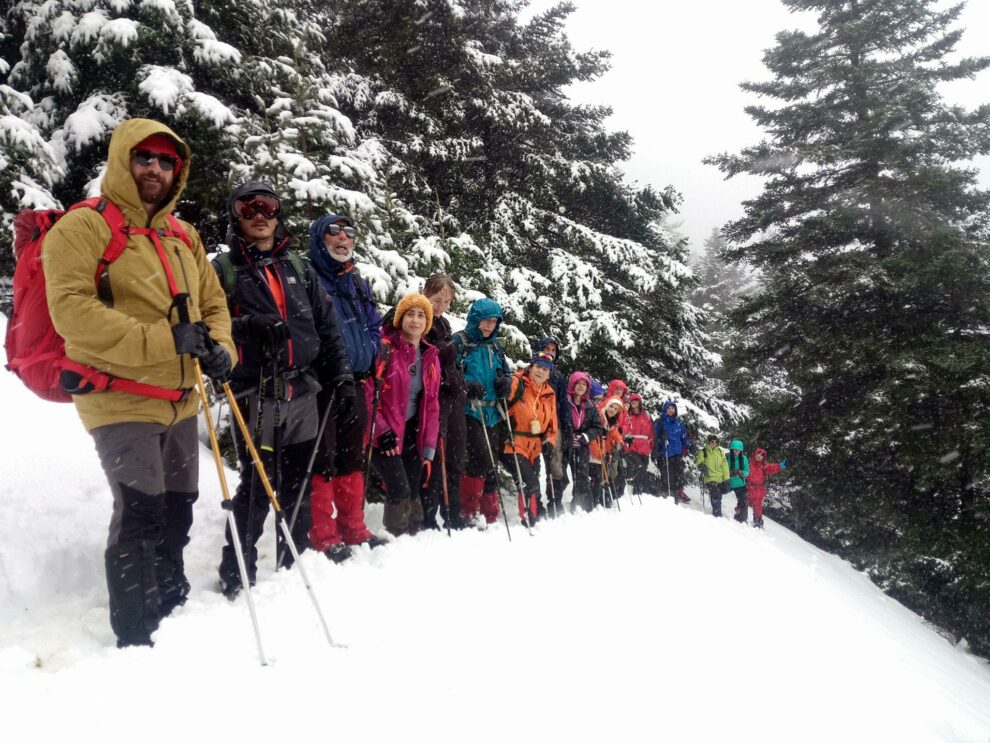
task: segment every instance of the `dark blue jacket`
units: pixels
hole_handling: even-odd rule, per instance
[[[561,344],[555,336],[546,336],[539,341],[536,346],[536,352],[542,352],[550,342],[554,343],[557,347],[554,359],[555,366],[550,375],[549,382],[556,395],[559,430],[563,441],[569,443],[573,435],[571,418],[568,400],[568,381],[559,370],[559,361],[561,350]]]
[[[654,427],[656,443],[658,454],[665,454],[667,458],[679,456],[690,450],[691,444],[686,426],[677,414],[677,405],[669,399],[664,404],[661,410],[661,417],[654,421]],[[667,415],[667,408],[673,404],[675,411],[675,416],[671,417]]]
[[[368,282],[354,272],[353,260],[341,265],[325,251],[323,239],[327,226],[341,218],[336,215],[328,215],[316,220],[311,227],[308,250],[308,255],[323,287],[327,292],[332,302],[340,334],[346,347],[352,369],[355,374],[363,374],[370,371],[379,347],[381,336],[381,316],[374,302]]]

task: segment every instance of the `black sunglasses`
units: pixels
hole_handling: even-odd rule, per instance
[[[348,226],[343,226],[336,224],[332,224],[326,228],[326,234],[332,235],[336,235],[342,232],[347,236],[352,238],[355,236],[356,232],[355,228]]]
[[[149,166],[153,161],[157,161],[161,170],[166,171],[172,171],[178,163],[178,159],[172,156],[152,151],[142,150],[133,152],[133,158],[140,166],[145,167]]]

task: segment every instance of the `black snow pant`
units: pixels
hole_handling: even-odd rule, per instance
[[[420,495],[422,479],[422,463],[417,447],[418,415],[406,422],[401,454],[395,455],[387,455],[377,448],[372,451],[372,465],[384,484],[386,496],[383,523],[387,531],[394,536],[417,533],[423,526],[424,517]]]
[[[190,586],[184,573],[183,550],[188,543],[193,517],[193,505],[198,496],[198,455],[197,422],[195,416],[169,426],[143,422],[127,422],[97,427],[90,432],[113,495],[113,508],[105,557],[111,623],[119,647],[152,644],[150,635],[158,628],[159,620],[185,601]]]
[[[748,516],[747,487],[745,485],[733,489],[737,502],[735,510],[734,519],[740,522],[747,522]]]
[[[518,494],[522,494],[522,508],[528,512],[530,523],[535,523],[547,513],[541,501],[540,487],[539,480],[541,459],[539,455],[532,463],[525,456],[503,453],[500,457],[500,461],[505,469],[509,471],[515,486],[514,490],[517,494],[517,504],[518,502]],[[521,490],[519,480],[520,475],[522,477]]]
[[[359,384],[355,400],[356,421],[346,426],[338,426],[331,413],[327,421],[314,465],[314,473],[321,474],[327,479],[356,472],[363,469],[364,435],[368,419],[365,397],[362,388]],[[322,418],[332,398],[330,390],[324,389],[317,395],[318,415]]]
[[[507,433],[504,424],[500,422],[493,426],[489,427],[484,426],[478,419],[467,415],[466,422],[466,444],[465,473],[473,477],[485,477],[485,492],[496,492],[496,481],[494,468],[485,441],[486,435],[491,448],[491,455],[497,463],[500,451],[504,448],[504,442],[507,437]]]
[[[291,518],[301,488],[303,495],[291,533],[293,541],[300,552],[309,546],[308,532],[311,526],[308,482],[302,487],[309,459],[315,446],[319,421],[315,395],[308,395],[289,401],[280,401],[276,412],[273,399],[265,398],[259,421],[258,398],[253,396],[246,405],[243,400],[238,402],[243,412],[247,408],[249,429],[254,432],[253,441],[261,457],[264,468],[286,520]],[[257,547],[271,504],[247,448],[236,434],[240,479],[231,506],[245,560],[249,582],[255,584],[258,553]],[[222,549],[219,571],[224,586],[240,586],[241,580],[229,524],[225,531],[226,544]],[[281,529],[276,526],[276,567],[290,567],[294,561],[291,552],[282,542]]]
[[[706,484],[706,489],[708,493],[712,508],[712,515],[716,517],[721,517],[722,513],[722,496],[728,487],[726,482],[710,482]]]
[[[672,497],[676,498],[679,493],[684,487],[684,462],[682,456],[676,456],[668,457],[665,462],[662,454],[657,465],[659,469],[661,482],[661,494],[665,496],[669,493]]]
[[[575,446],[570,451],[569,463],[573,485],[570,509],[572,513],[579,507],[587,512],[592,510],[594,503],[592,495],[592,488],[589,470],[589,450],[587,446]]]
[[[645,493],[649,492],[649,475],[648,471],[649,459],[648,455],[635,453],[630,451],[626,453],[625,458],[628,479],[632,484],[634,493]]]
[[[571,436],[564,442],[564,435],[559,431],[554,447],[549,454],[544,453],[543,457],[546,465],[547,477],[546,489],[547,511],[551,517],[555,517],[561,513],[563,508],[562,502],[564,491],[569,484],[567,472],[567,461],[570,455]]]
[[[459,489],[461,473],[464,468],[466,441],[466,416],[464,410],[465,399],[462,393],[448,400],[441,400],[440,434],[442,445],[438,442],[437,451],[428,487],[421,490],[424,528],[438,528],[437,516],[438,510],[444,522],[454,529],[463,528],[463,522],[460,516],[460,504]],[[447,492],[450,506],[449,512],[444,503],[444,486],[442,462],[445,462]]]

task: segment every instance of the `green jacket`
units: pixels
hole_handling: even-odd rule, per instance
[[[697,454],[696,461],[698,465],[704,464],[708,472],[704,479],[704,483],[720,483],[728,481],[730,478],[728,463],[724,453],[720,447],[712,448],[706,444]]]

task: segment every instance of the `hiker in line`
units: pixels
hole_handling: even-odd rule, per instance
[[[365,380],[365,402],[374,420],[373,439],[370,425],[368,435],[372,451],[371,464],[382,479],[385,491],[384,526],[394,536],[417,533],[423,527],[423,514],[420,491],[430,481],[435,458],[439,424],[439,395],[441,371],[437,348],[424,339],[432,324],[432,305],[424,295],[415,293],[404,296],[395,307],[391,324],[383,327],[380,355],[384,367],[378,405],[374,407],[374,379]]]
[[[454,529],[464,528],[460,513],[460,480],[464,465],[466,442],[466,429],[464,377],[457,363],[457,355],[453,344],[451,327],[445,315],[456,296],[454,282],[446,274],[435,274],[426,279],[422,293],[430,301],[433,311],[433,323],[425,339],[438,349],[441,368],[440,401],[440,435],[443,447],[435,462],[428,485],[424,493],[424,526],[431,528],[438,527],[436,515],[438,508],[444,522]],[[446,484],[449,509],[444,504],[444,488]],[[440,457],[444,460],[441,466]]]
[[[763,506],[766,493],[766,478],[787,469],[787,458],[782,459],[779,463],[772,463],[767,461],[767,453],[765,449],[757,448],[754,452],[749,474],[746,479],[748,504],[753,508],[753,526],[757,528],[763,528]]]
[[[712,516],[721,517],[721,503],[722,495],[728,490],[730,475],[729,466],[724,453],[719,445],[719,438],[713,434],[708,437],[706,446],[698,452],[696,460],[712,505]]]
[[[610,465],[615,453],[624,447],[618,422],[625,406],[621,398],[615,397],[605,399],[598,409],[599,418],[602,428],[602,432],[599,437],[591,442],[589,448],[589,472],[591,480],[593,504],[610,508],[612,498],[621,496],[615,488]]]
[[[317,393],[323,388],[334,390],[340,419],[353,419],[355,390],[347,357],[329,303],[313,269],[289,249],[294,241],[283,224],[281,199],[266,182],[248,181],[234,188],[227,201],[227,250],[212,262],[227,294],[240,359],[230,382],[254,438],[267,474],[287,518],[297,513],[291,536],[300,551],[309,545],[310,510],[304,480],[318,430]],[[253,585],[257,568],[257,546],[270,505],[248,451],[235,430],[241,477],[231,506],[243,549],[248,579]],[[231,531],[228,526],[219,568],[221,591],[231,600],[242,588]],[[276,531],[276,566],[290,566],[294,558]],[[304,501],[294,508],[301,489]]]
[[[373,549],[388,541],[372,533],[366,526],[364,511],[366,486],[364,468],[364,444],[369,420],[364,394],[357,394],[352,412],[347,401],[341,411],[334,387],[322,389],[318,396],[319,416],[323,419],[331,408],[320,443],[311,479],[312,497],[312,529],[309,535],[315,549],[322,551],[335,562],[346,560],[351,554],[351,546],[366,544]],[[361,385],[373,376],[381,337],[381,318],[367,281],[359,273],[354,263],[354,239],[359,234],[349,219],[336,213],[320,217],[311,225],[307,255],[332,303],[333,311],[355,382]]]
[[[661,415],[654,423],[654,428],[656,447],[655,452],[656,462],[661,479],[661,494],[670,493],[676,501],[689,502],[690,498],[685,493],[685,478],[683,458],[687,457],[693,450],[686,426],[679,416],[676,403],[672,400],[667,400],[661,410]]]
[[[736,495],[736,505],[733,519],[742,523],[746,522],[748,518],[746,479],[750,472],[749,460],[745,453],[745,449],[743,441],[739,439],[733,439],[730,444],[730,450],[727,458],[730,474],[729,486]]]
[[[572,434],[570,445],[567,449],[567,460],[570,466],[573,485],[570,509],[572,513],[579,507],[586,511],[591,511],[594,505],[590,471],[590,445],[600,437],[604,430],[598,410],[590,398],[591,378],[584,372],[576,371],[569,376],[568,387],[567,415],[570,419]]]
[[[532,525],[546,515],[546,510],[540,500],[540,463],[541,453],[549,454],[555,448],[558,432],[556,396],[548,381],[554,368],[554,357],[548,352],[538,352],[532,358],[530,365],[512,375],[512,384],[507,404],[512,436],[506,439],[501,461],[514,480],[521,477],[522,481],[516,483],[518,511],[522,520]]]
[[[569,483],[566,470],[565,452],[569,447],[573,436],[568,408],[568,381],[559,369],[559,363],[561,351],[559,342],[555,336],[546,336],[536,345],[536,351],[548,353],[553,359],[553,366],[548,383],[553,390],[557,401],[557,415],[559,431],[554,447],[544,452],[547,469],[546,495],[547,499],[547,514],[554,518],[562,513],[564,492]]]
[[[652,419],[642,407],[642,397],[638,394],[634,393],[629,396],[629,405],[622,430],[623,439],[626,447],[625,459],[629,481],[632,482],[634,494],[648,492],[648,467],[651,454],[655,446],[655,437]]]
[[[91,433],[114,498],[105,558],[111,624],[119,646],[149,645],[161,619],[184,602],[189,591],[183,560],[198,492],[197,396],[191,357],[198,358],[204,374],[223,379],[230,371],[234,351],[225,299],[196,230],[171,216],[189,178],[190,147],[169,128],[152,120],[132,119],[118,125],[111,137],[101,195],[109,204],[105,210],[82,208],[66,213],[45,238],[43,256],[47,298],[54,327],[64,339],[68,363],[61,377],[87,431]],[[100,274],[97,267],[112,235],[111,212],[120,216],[128,231],[126,250]],[[112,378],[110,390],[95,391],[86,371],[98,369]],[[178,305],[186,296],[189,322],[179,322]]]
[[[499,408],[511,390],[510,370],[497,334],[503,319],[502,309],[493,299],[482,298],[475,301],[470,307],[465,328],[452,336],[459,366],[464,374],[466,398],[466,449],[465,470],[461,478],[460,492],[462,517],[468,524],[482,526],[478,519],[480,510],[486,524],[494,523],[500,511],[493,458],[503,449],[506,430]]]

